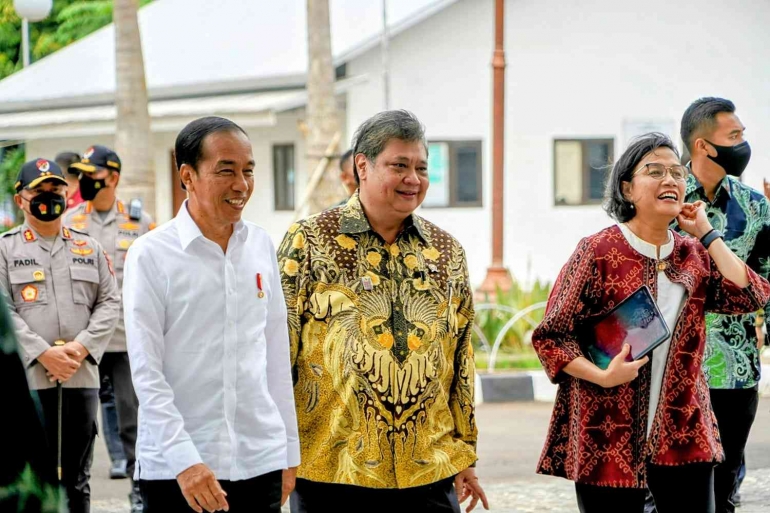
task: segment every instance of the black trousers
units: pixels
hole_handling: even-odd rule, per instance
[[[133,476],[135,461],[135,449],[137,434],[138,401],[133,387],[128,356],[127,352],[105,352],[99,365],[100,376],[107,376],[112,387],[118,420],[118,430],[127,462],[127,472],[129,476]],[[102,386],[108,386],[103,379]]]
[[[62,413],[62,485],[66,493],[69,513],[88,513],[90,509],[90,469],[92,464],[94,443],[97,431],[98,389],[63,388]],[[37,390],[43,412],[43,421],[50,454],[49,461],[55,472],[57,463],[58,425],[58,395],[56,388]]]
[[[658,513],[714,513],[714,470],[712,464],[698,463],[672,467],[649,465],[647,469],[648,486],[654,498]],[[576,483],[577,502],[580,513],[644,513],[646,489],[600,487]]]
[[[756,388],[748,389],[710,390],[711,403],[718,422],[721,440],[725,454],[725,460],[715,467],[714,481],[716,513],[735,513],[735,506],[733,502],[733,495],[738,483],[738,476],[750,430],[755,418],[758,407],[758,392]]]
[[[350,485],[321,483],[297,478],[296,488],[291,497],[291,513],[324,513],[333,511],[337,513],[359,513],[363,511],[371,513],[460,513],[460,507],[454,487],[454,476],[429,485],[403,489],[377,489]]]
[[[282,473],[281,469],[246,480],[234,481],[220,480],[220,484],[226,493],[230,513],[277,513],[281,511]],[[193,511],[186,501],[176,480],[140,480],[138,482],[144,506],[143,513],[189,513]]]

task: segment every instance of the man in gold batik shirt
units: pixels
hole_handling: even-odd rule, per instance
[[[422,202],[428,187],[427,148],[422,124],[407,111],[384,111],[363,123],[354,136],[354,163],[359,189],[346,204],[292,224],[277,253],[287,305],[302,460],[292,504],[292,512],[357,511],[378,511],[398,505],[399,512],[460,511],[459,503],[472,495],[472,504],[486,499],[475,475],[477,429],[474,410],[474,358],[470,335],[474,312],[464,252],[459,243],[443,230],[412,213]]]

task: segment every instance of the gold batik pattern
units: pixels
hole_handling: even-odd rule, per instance
[[[382,488],[405,488],[429,484],[454,475],[475,462],[474,361],[471,337],[473,306],[464,252],[457,241],[434,225],[414,215],[407,220],[407,227],[390,246],[370,228],[356,193],[345,206],[334,208],[290,226],[278,252],[283,288],[287,303],[292,361],[297,377],[295,388],[302,459],[298,476],[307,480]]]

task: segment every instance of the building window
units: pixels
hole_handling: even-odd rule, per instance
[[[295,172],[294,144],[273,145],[273,167],[274,189],[274,202],[275,210],[294,210]]]
[[[578,205],[601,204],[604,194],[604,188],[613,158],[614,144],[613,139],[560,139],[554,141],[554,200],[556,205]]]
[[[429,155],[428,169],[430,181],[430,186],[422,206],[439,208],[454,207],[482,207],[482,174],[481,141],[433,141],[428,144]]]

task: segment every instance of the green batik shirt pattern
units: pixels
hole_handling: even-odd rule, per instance
[[[752,269],[765,278],[770,277],[770,202],[760,193],[730,176],[725,177],[718,187],[713,202],[709,202],[702,186],[692,174],[688,178],[685,202],[694,202],[700,200],[705,202],[708,216],[713,227],[723,233],[726,245]],[[760,366],[756,332],[754,326],[756,314],[740,315],[706,314],[707,341],[703,367],[710,389],[744,389],[756,387],[760,378]]]

